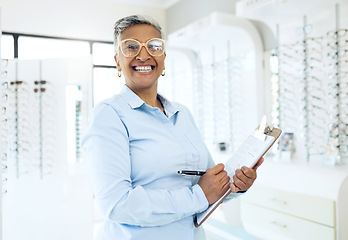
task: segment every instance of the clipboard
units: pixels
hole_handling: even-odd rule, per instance
[[[231,180],[237,168],[244,166],[251,168],[267,153],[267,152],[273,145],[279,137],[282,131],[281,129],[268,126],[266,122],[266,117],[264,116],[261,121],[260,125],[258,127],[255,131],[254,136],[250,135],[238,149],[234,152],[229,160],[225,164],[225,169],[230,177]],[[194,219],[194,223],[195,227],[199,227],[214,211],[227,197],[231,192],[230,188],[220,199],[213,204],[208,207],[208,209],[201,213],[195,215]]]

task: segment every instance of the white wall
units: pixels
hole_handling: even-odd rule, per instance
[[[149,8],[142,6],[137,6],[126,4],[119,4],[104,0],[12,0],[0,0],[0,6],[2,9],[2,30],[5,31],[34,34],[64,37],[109,41],[112,41],[113,35],[112,36],[114,22],[122,17],[133,14],[148,14],[155,18],[165,30],[165,11],[161,9]]]
[[[235,4],[238,0],[182,0],[172,6],[166,10],[166,22],[168,33],[171,33],[185,26],[206,16],[215,11],[232,14],[236,13],[235,12]]]

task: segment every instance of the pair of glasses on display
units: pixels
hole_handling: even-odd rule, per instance
[[[344,110],[344,108],[348,107],[348,93],[344,92],[340,92],[336,93],[329,92],[328,95],[328,97],[329,101],[334,102],[333,105],[337,103],[339,100],[340,104],[339,108],[342,113]]]
[[[348,60],[344,59],[334,62],[328,64],[328,65],[330,69],[336,69],[339,65],[339,67],[344,68],[348,67]]]
[[[322,96],[311,95],[311,93],[308,97],[308,102],[313,105],[320,106],[324,106],[325,109],[327,107],[325,107],[326,105],[326,99],[322,98]]]
[[[296,49],[295,54],[307,54],[307,56],[321,56],[322,54],[322,49],[321,49],[314,47],[308,47],[305,49],[297,50]]]
[[[302,43],[306,43],[306,44],[311,46],[314,45],[321,46],[322,44],[323,37],[318,37],[320,38],[306,38],[306,39],[302,41]]]
[[[340,140],[340,138],[338,137],[329,137],[329,141],[328,146],[330,150],[339,150],[340,152],[345,154],[348,153],[348,143],[344,141]]]
[[[316,63],[321,64],[323,63],[322,58],[312,57],[308,57],[307,59],[303,60],[305,63]]]
[[[329,48],[336,49],[340,47],[340,48],[342,47],[346,48],[344,47],[348,46],[348,40],[346,39],[340,39],[342,40],[329,42],[328,41],[327,45]]]
[[[338,37],[336,36],[340,37],[344,37],[348,32],[348,29],[340,29],[336,31],[329,31],[327,34],[328,37]]]
[[[36,93],[41,92],[43,93],[46,92],[46,88],[35,88],[32,90]]]
[[[330,124],[331,123],[338,124],[343,124],[343,121],[342,120],[347,118],[348,114],[346,113],[339,113],[335,112],[337,113],[331,113],[328,115],[329,119]]]
[[[307,100],[307,101],[324,103],[326,102],[324,98],[321,96],[325,96],[326,93],[325,92],[323,89],[314,87],[302,87],[304,88],[300,88],[299,90],[302,95],[303,96],[299,96],[299,100],[302,102]]]
[[[339,71],[341,72],[337,72],[329,74],[328,77],[329,79],[338,78],[344,78],[348,76],[348,71]]]
[[[321,112],[323,114],[327,115],[328,113],[326,109],[324,107],[316,105],[311,104],[309,105],[304,105],[299,107],[299,110],[304,111],[309,111],[311,115],[319,117],[320,116],[322,116],[318,113]]]
[[[335,111],[340,111],[341,114],[346,114],[348,113],[347,110],[348,104],[346,103],[339,103],[341,104],[336,103],[332,103],[328,105],[328,110],[332,112],[332,110]]]
[[[119,47],[122,53],[125,57],[134,57],[138,55],[141,50],[142,47],[144,46],[149,54],[154,57],[163,55],[165,51],[165,40],[158,38],[151,38],[153,39],[149,39],[146,43],[141,43],[138,41],[134,39],[126,39],[122,41],[119,43]]]
[[[330,83],[328,84],[328,88],[331,90],[336,90],[342,88],[348,89],[348,82],[342,82],[340,83]]]
[[[340,58],[348,56],[348,50],[346,49],[339,49],[341,50],[327,53],[328,58],[331,60],[336,60],[339,56]]]
[[[308,73],[306,77],[302,76],[299,78],[298,79],[299,82],[303,82],[306,81],[310,84],[312,85],[310,86],[314,86],[318,88],[320,87],[318,86],[322,87],[322,84],[323,80],[318,77],[314,75],[310,75]]]
[[[339,133],[339,129],[335,128],[336,129],[330,129],[329,132],[329,137],[334,138],[338,138],[341,140],[339,141],[346,142],[347,142],[348,138],[348,135],[346,133],[342,132]]]
[[[25,82],[23,81],[11,81],[10,84],[10,86],[18,85],[25,84]]]
[[[34,81],[34,84],[37,85],[43,85],[47,83],[47,81],[45,80],[36,81],[38,80]]]

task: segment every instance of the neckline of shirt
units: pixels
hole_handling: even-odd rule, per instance
[[[126,85],[124,85],[120,95],[125,98],[129,106],[134,109],[139,108],[143,105],[147,104],[137,95]],[[173,104],[162,95],[159,93],[157,93],[157,97],[158,97],[162,104],[164,109],[165,115],[169,118],[175,114],[176,113],[180,111],[180,108],[177,106],[173,106]]]

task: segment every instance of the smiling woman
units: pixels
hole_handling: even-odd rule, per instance
[[[157,240],[170,239],[181,240],[205,239],[203,229],[194,227],[194,215],[204,211],[230,189],[233,193],[230,198],[238,196],[238,191],[246,191],[252,184],[256,177],[255,169],[245,168],[242,172],[239,168],[237,177],[232,184],[222,164],[215,165],[189,110],[183,105],[169,101],[163,96],[157,93],[158,79],[165,71],[165,43],[160,27],[152,18],[137,15],[123,18],[115,23],[115,59],[119,76],[124,75],[125,85],[120,93],[100,103],[94,108],[89,126],[86,130],[82,143],[90,170],[95,199],[104,217],[105,221],[97,235],[97,240],[126,239]],[[191,170],[207,171],[202,177],[177,175],[178,170]]]

